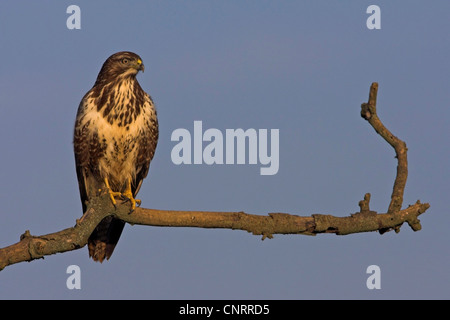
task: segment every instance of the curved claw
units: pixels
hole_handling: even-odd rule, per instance
[[[122,194],[120,194],[122,199],[123,199],[123,203],[130,201],[131,205],[131,211],[134,211],[136,207],[136,203],[138,207],[139,206],[141,205],[141,200],[133,198],[132,194],[124,193]]]

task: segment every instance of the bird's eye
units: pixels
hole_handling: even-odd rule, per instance
[[[129,59],[125,58],[124,59],[123,58],[121,62],[124,64],[127,64],[129,61]]]

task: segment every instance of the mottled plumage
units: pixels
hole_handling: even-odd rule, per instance
[[[86,209],[86,202],[100,191],[106,190],[110,192],[111,199],[115,204],[115,197],[119,196],[130,200],[133,210],[136,202],[141,202],[135,199],[143,180],[147,176],[150,163],[154,155],[158,139],[158,124],[156,112],[151,97],[143,91],[136,78],[137,73],[144,70],[144,66],[140,57],[132,52],[119,52],[109,57],[103,65],[95,83],[91,90],[86,93],[79,106],[75,123],[74,136],[74,148],[76,167],[81,199],[84,213]],[[88,243],[89,255],[96,261],[102,262],[105,258],[109,259],[118,241],[124,226],[124,222],[107,216],[97,227],[90,237]]]

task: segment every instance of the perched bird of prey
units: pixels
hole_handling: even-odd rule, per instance
[[[139,71],[144,71],[144,65],[141,58],[137,54],[130,52],[118,52],[109,57],[104,63],[93,87],[85,95],[81,101],[76,117],[73,140],[77,175],[83,212],[87,209],[86,202],[92,197],[106,190],[115,206],[117,199],[130,201],[132,212],[141,201],[135,198],[141,186],[143,180],[148,174],[150,163],[154,155],[158,139],[158,127],[157,114],[152,99],[141,87],[136,78]],[[124,227],[123,221],[110,217],[106,217],[99,224],[90,236],[88,243],[89,255],[93,260],[102,262],[105,258],[109,259],[118,241]]]

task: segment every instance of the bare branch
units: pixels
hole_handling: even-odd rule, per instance
[[[74,250],[85,246],[91,233],[103,218],[111,215],[128,223],[153,226],[173,227],[220,228],[246,231],[256,235],[261,235],[262,239],[272,238],[274,234],[293,234],[314,235],[322,233],[333,233],[339,235],[373,231],[378,231],[382,233],[392,230],[399,231],[401,226],[405,221],[415,231],[421,230],[421,225],[418,216],[426,211],[430,205],[419,201],[405,209],[401,210],[407,174],[406,144],[391,133],[381,122],[376,113],[376,104],[378,84],[373,82],[370,90],[369,101],[361,105],[361,116],[369,122],[375,130],[379,134],[395,149],[398,160],[397,175],[395,181],[388,212],[380,214],[369,209],[370,193],[365,194],[364,199],[359,202],[360,211],[345,217],[337,217],[330,215],[316,214],[306,217],[284,213],[270,213],[266,215],[254,215],[241,212],[210,212],[162,210],[138,208],[130,214],[130,203],[124,203],[114,206],[111,202],[109,195],[105,193],[89,200],[87,212],[77,221],[75,226],[58,232],[40,236],[32,236],[28,230],[21,236],[19,242],[10,246],[0,249],[0,270],[15,263],[42,258],[47,255]]]
[[[32,236],[27,230],[21,237],[20,242],[4,248],[0,249],[0,270],[9,265],[24,261],[30,261],[41,258],[47,255],[79,249],[87,244],[88,237],[98,223],[106,216],[112,215],[128,223],[132,224],[166,227],[220,228],[247,231],[255,235],[261,235],[262,239],[272,238],[274,234],[293,234],[314,235],[322,233],[334,233],[338,235],[372,231],[394,229],[406,222],[415,230],[420,230],[420,225],[417,217],[428,209],[429,205],[418,203],[396,213],[394,217],[390,214],[378,214],[373,211],[361,211],[346,217],[336,217],[329,215],[315,214],[310,217],[304,217],[283,213],[270,213],[266,215],[254,215],[241,212],[215,212],[162,210],[138,208],[130,214],[130,207],[128,203],[112,206],[109,195],[105,194],[91,200],[87,211],[74,227],[50,234],[39,236]]]

